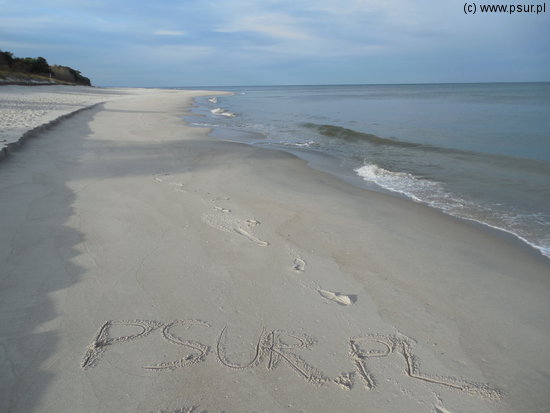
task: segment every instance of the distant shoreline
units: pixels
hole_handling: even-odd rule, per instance
[[[0,86],[61,86],[82,86],[86,87],[95,88],[95,86],[89,86],[73,83],[51,83],[31,82],[0,82]]]

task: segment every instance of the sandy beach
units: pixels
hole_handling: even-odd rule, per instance
[[[125,97],[138,93],[143,94],[148,93],[148,89],[119,89],[111,88],[107,89],[82,86],[30,86],[26,87],[7,85],[0,85],[0,158],[15,149],[25,141],[27,137],[76,112],[102,102]]]
[[[211,91],[146,90],[8,86],[0,88],[1,139],[15,143],[23,133],[76,110],[82,110],[32,134],[32,138],[0,160],[0,412],[245,412],[424,412],[428,413],[487,412],[548,412],[550,404],[550,261],[520,243],[413,202],[355,187],[314,169],[288,153],[209,138],[207,129],[188,127],[182,118],[195,96],[216,94]]]

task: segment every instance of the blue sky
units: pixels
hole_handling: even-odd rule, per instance
[[[17,56],[43,56],[51,63],[75,67],[99,86],[217,86],[269,84],[413,83],[507,81],[550,81],[550,3],[545,14],[533,15],[478,14],[464,15],[464,0],[162,0],[147,1],[133,0],[0,0],[0,49],[11,51]],[[529,0],[535,4],[543,4],[537,0]]]

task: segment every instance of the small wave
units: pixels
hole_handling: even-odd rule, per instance
[[[372,144],[381,145],[395,146],[409,148],[425,148],[427,145],[420,144],[402,141],[394,139],[383,138],[376,135],[357,131],[350,129],[338,126],[325,124],[321,125],[313,123],[304,123],[301,125],[307,128],[315,130],[321,134],[328,137],[354,142],[357,141],[367,141]]]
[[[217,108],[210,110],[210,112],[215,115],[229,117],[236,117],[236,114],[233,113],[222,108]]]
[[[365,180],[373,183],[387,190],[401,194],[417,202],[423,203],[440,210],[450,215],[482,224],[487,226],[513,235],[537,250],[543,255],[550,258],[550,239],[544,237],[539,234],[529,234],[529,229],[526,234],[523,227],[531,227],[536,217],[532,214],[526,215],[515,213],[504,213],[495,209],[490,206],[486,206],[454,196],[446,191],[443,185],[438,182],[423,179],[406,172],[396,172],[387,170],[375,164],[367,164],[355,169],[356,173]],[[548,226],[548,217],[540,217],[541,225]]]
[[[429,193],[433,194],[438,193],[443,195],[443,187],[437,182],[422,179],[409,173],[401,172],[395,172],[387,170],[375,164],[367,164],[359,168],[354,171],[365,180],[376,184],[383,188],[391,191],[400,193],[419,202],[425,201],[421,195],[423,193]]]
[[[303,142],[298,142],[294,143],[295,146],[300,147],[312,147],[317,146],[317,143],[315,141],[309,140],[311,141]]]
[[[218,102],[218,98],[216,97],[211,97],[213,98],[209,98],[208,100],[210,103],[217,104]]]
[[[309,140],[310,141],[302,142],[280,142],[281,145],[291,147],[306,148],[310,148],[315,147],[318,145],[315,141]]]
[[[273,147],[296,148],[303,148],[314,149],[318,147],[318,143],[314,141],[299,142],[295,142],[279,141],[267,140],[269,141],[258,141],[252,142],[253,144],[262,145]]]
[[[417,151],[436,153],[440,155],[452,157],[456,159],[466,159],[479,162],[483,164],[489,164],[502,167],[508,170],[512,168],[516,168],[524,173],[528,171],[538,174],[545,174],[550,173],[550,163],[546,161],[530,159],[486,152],[479,152],[468,150],[452,148],[428,144],[424,144],[409,142],[391,138],[383,138],[376,135],[357,131],[350,129],[334,125],[323,125],[312,123],[303,123],[302,126],[311,129],[315,130],[322,135],[330,138],[343,140],[349,142],[365,142],[371,145],[381,146],[389,148],[419,150]]]
[[[197,122],[191,122],[189,126],[198,127],[215,128],[221,126],[218,124],[213,123]]]

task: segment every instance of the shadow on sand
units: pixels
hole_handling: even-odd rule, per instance
[[[80,266],[76,257],[83,254],[75,247],[83,242],[84,235],[68,223],[75,214],[74,204],[77,196],[67,183],[72,181],[104,179],[110,177],[139,176],[152,176],[158,173],[178,174],[197,171],[202,168],[225,168],[233,162],[242,162],[242,149],[248,157],[276,158],[292,156],[282,152],[260,150],[244,145],[218,141],[214,148],[211,140],[192,140],[163,142],[151,137],[151,142],[137,142],[129,147],[112,140],[89,139],[94,133],[88,125],[105,107],[98,105],[58,122],[47,129],[34,134],[31,139],[0,162],[0,309],[2,328],[0,332],[0,412],[28,412],[37,410],[54,377],[51,366],[63,362],[62,348],[67,348],[67,343],[61,343],[59,331],[71,328],[66,322],[66,314],[69,309],[63,307],[64,295],[71,294],[70,288],[81,281],[86,269]],[[237,156],[236,147],[241,153]],[[90,341],[87,335],[83,340]]]

